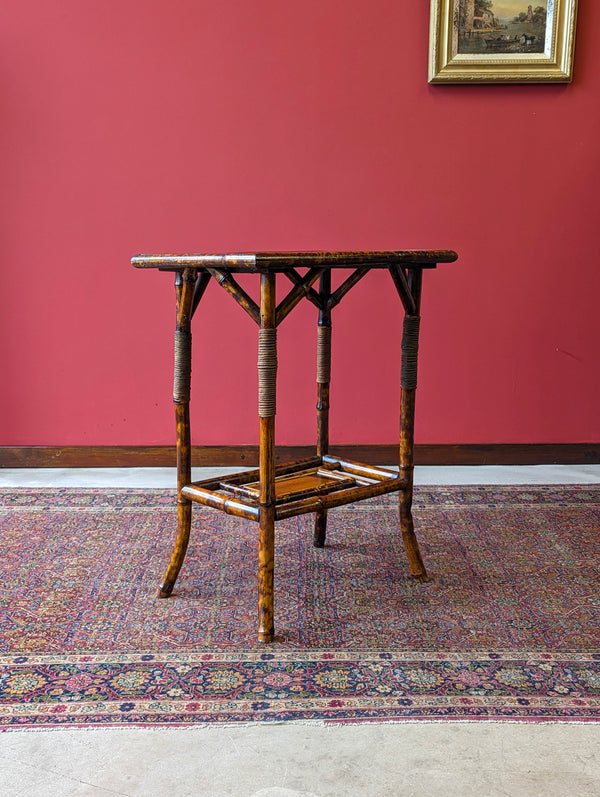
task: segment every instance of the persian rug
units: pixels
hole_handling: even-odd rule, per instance
[[[391,495],[330,511],[327,547],[312,547],[312,516],[303,516],[276,524],[276,643],[265,647],[255,641],[257,525],[196,506],[189,550],[172,598],[160,600],[155,595],[172,546],[176,520],[173,492],[164,490],[18,489],[0,491],[0,574],[0,728],[181,725],[270,721],[318,721],[327,723],[422,720],[465,720],[592,721],[600,719],[600,485],[524,487],[420,487],[415,494],[415,515],[422,551],[433,581],[422,585],[411,580],[399,531],[396,498]]]

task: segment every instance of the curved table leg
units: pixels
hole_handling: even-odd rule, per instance
[[[196,282],[196,269],[187,269],[182,273],[178,272],[176,276],[177,318],[175,337],[175,358],[173,400],[175,406],[177,450],[177,501],[178,529],[173,551],[158,594],[162,599],[170,596],[184,560],[189,540],[192,514],[192,503],[181,495],[182,488],[191,482],[191,443],[189,407],[191,380],[191,317],[193,310],[194,289]]]
[[[178,487],[177,508],[178,530],[171,558],[157,596],[164,599],[170,596],[183,563],[188,545],[191,527],[192,511],[192,503],[181,496],[181,488],[191,481],[191,464],[189,436],[190,427],[189,420],[189,405],[176,405],[177,427],[177,443]]]
[[[400,476],[406,480],[408,484],[399,494],[399,511],[402,536],[412,576],[419,582],[425,582],[430,580],[421,556],[418,542],[414,530],[414,523],[412,513],[413,487],[413,452],[414,448],[413,441],[414,412],[415,402],[415,391],[402,389],[401,394],[401,415],[402,419],[400,441]]]
[[[417,382],[417,368],[420,321],[419,311],[421,290],[422,270],[414,269],[409,271],[407,284],[414,302],[416,313],[405,316],[403,328],[401,380],[401,403],[400,412],[401,418],[399,464],[399,475],[406,480],[407,486],[399,492],[399,510],[402,535],[411,573],[418,582],[425,582],[430,580],[423,562],[415,533],[412,512],[414,460],[414,431],[415,397]]]

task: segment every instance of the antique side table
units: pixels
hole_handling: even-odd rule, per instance
[[[368,252],[297,252],[215,255],[138,255],[131,259],[136,268],[154,268],[175,273],[176,309],[174,388],[173,396],[176,416],[178,530],[174,549],[158,595],[170,596],[184,559],[190,534],[193,501],[258,522],[258,640],[271,643],[274,635],[274,522],[304,513],[315,513],[314,546],[324,546],[328,509],[386,493],[398,492],[401,531],[412,576],[419,581],[427,581],[427,573],[421,557],[412,519],[414,417],[422,277],[423,271],[457,259],[453,251],[377,251]],[[373,269],[388,269],[405,312],[401,348],[401,386],[399,472],[352,462],[329,455],[329,398],[331,351],[331,311],[357,282]],[[191,482],[191,446],[189,406],[191,382],[191,319],[212,277],[258,324],[258,410],[260,429],[259,470],[196,482]],[[317,432],[316,457],[275,467],[274,440],[276,404],[277,326],[305,296],[318,310],[317,343]],[[240,273],[260,274],[260,302],[259,306],[240,286],[233,275]],[[284,275],[292,285],[286,297],[277,305],[275,297],[276,275]],[[331,290],[332,269],[353,270],[337,289]]]

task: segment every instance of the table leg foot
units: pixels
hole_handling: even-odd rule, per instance
[[[401,499],[400,510],[400,517],[402,536],[411,574],[416,581],[423,583],[431,580],[428,575],[420,553],[419,545],[414,530],[414,524],[411,511]]]
[[[419,583],[427,583],[432,581],[433,580],[432,576],[431,576],[426,573],[422,574],[413,576],[414,580],[418,582]]]
[[[327,515],[327,510],[323,510],[316,513],[315,517],[315,521],[313,543],[314,547],[319,548],[324,548],[326,537]]]
[[[258,621],[257,625],[258,641],[264,643],[268,643],[273,641],[275,627],[274,614],[274,570],[275,536],[274,504],[260,507],[258,565]]]
[[[158,598],[168,598],[171,594],[184,560],[188,545],[191,527],[192,511],[192,507],[191,502],[186,501],[178,504],[178,531],[170,561],[158,592]]]

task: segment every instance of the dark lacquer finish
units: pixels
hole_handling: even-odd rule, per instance
[[[234,272],[284,271],[290,268],[318,267],[323,268],[346,268],[364,265],[370,268],[387,268],[395,264],[406,265],[410,264],[422,267],[434,267],[440,263],[452,262],[458,258],[455,252],[444,250],[407,250],[401,251],[337,252],[268,252],[249,254],[242,254],[137,255],[132,258],[132,265],[138,268],[158,268],[162,270],[181,270],[187,267],[205,269],[214,268]]]
[[[278,520],[306,513],[315,513],[314,547],[323,547],[326,539],[327,511],[334,507],[392,492],[399,492],[400,526],[411,573],[419,582],[428,580],[415,534],[412,513],[414,450],[414,418],[423,269],[457,260],[454,251],[411,250],[374,252],[285,252],[221,255],[137,255],[132,260],[133,266],[175,272],[176,306],[174,392],[177,440],[177,486],[178,530],[174,549],[158,595],[168,597],[171,593],[184,560],[190,533],[193,501],[258,523],[258,640],[270,643],[274,637],[274,525]],[[388,269],[405,312],[402,342],[399,473],[329,456],[329,418],[332,324],[332,310],[371,269]],[[192,483],[189,404],[191,389],[191,319],[211,279],[217,282],[258,325],[258,410],[260,434],[258,470]],[[316,457],[275,467],[275,429],[277,358],[277,327],[304,297],[318,308],[317,343],[317,428]],[[231,275],[245,272],[260,274],[260,303],[256,303]],[[276,304],[276,275],[281,272],[293,285],[283,300]],[[353,271],[332,291],[331,269],[345,268]]]

